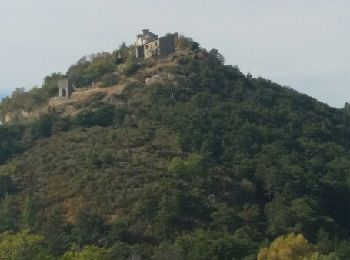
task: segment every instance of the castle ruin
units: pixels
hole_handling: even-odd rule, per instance
[[[74,88],[71,83],[67,78],[63,78],[58,80],[58,96],[60,97],[64,97],[69,98],[72,94],[74,92]]]
[[[139,58],[145,58],[145,59],[153,57],[163,57],[175,52],[176,44],[176,40],[178,37],[178,33],[168,34],[162,37],[159,37],[155,34],[151,32],[147,29],[143,29],[141,34],[137,35],[136,48],[136,57]]]

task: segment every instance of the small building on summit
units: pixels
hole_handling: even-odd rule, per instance
[[[139,58],[145,58],[145,59],[153,57],[163,57],[175,52],[176,44],[176,40],[178,37],[178,33],[170,34],[158,38],[158,35],[151,32],[147,29],[143,29],[141,34],[137,35],[136,48],[136,57]]]
[[[69,80],[70,79],[64,78],[58,80],[58,96],[61,97],[65,97],[69,98],[72,94],[74,92],[74,88]]]

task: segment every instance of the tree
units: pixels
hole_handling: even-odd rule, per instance
[[[128,55],[127,59],[126,59],[124,67],[124,71],[125,75],[129,76],[130,75],[134,73],[138,70],[139,66],[137,62],[136,57],[133,55]]]
[[[7,161],[10,158],[14,155],[20,153],[23,149],[23,145],[21,141],[24,130],[24,127],[20,125],[12,125],[6,126],[0,125],[0,165]],[[3,190],[3,186],[1,186],[5,183],[3,182],[8,183],[9,179],[6,177],[0,177],[2,178],[0,186],[0,196],[4,196]]]
[[[14,202],[13,198],[8,195],[5,195],[5,198],[1,201],[0,214],[0,231],[4,231],[13,230],[16,228],[16,216],[14,206]]]
[[[172,246],[172,250],[177,248],[181,248],[181,251],[184,256],[182,259],[242,259],[247,256],[250,256],[250,248],[246,246],[245,242],[238,239],[231,235],[198,229],[190,233],[180,236],[178,236],[175,242],[176,247]],[[247,243],[251,246],[253,244],[251,240]],[[250,257],[247,259],[251,259]]]
[[[75,221],[74,226],[72,230],[72,235],[74,240],[80,245],[92,244],[98,242],[100,243],[104,241],[98,240],[102,237],[106,230],[106,226],[104,225],[104,221],[99,216],[82,211],[77,214]]]
[[[94,111],[93,119],[96,125],[104,127],[107,127],[112,125],[114,121],[115,111],[115,107],[112,105],[106,104],[98,108]]]
[[[344,109],[345,113],[349,115],[350,113],[350,103],[348,102],[346,102],[344,106]]]
[[[93,110],[91,109],[86,109],[80,112],[77,116],[75,120],[76,123],[80,126],[87,127],[91,127],[97,125],[103,127],[107,127],[113,125],[113,124],[115,117],[115,106],[109,104],[105,104]]]
[[[70,251],[64,254],[64,256],[60,259],[65,260],[104,260],[111,259],[109,255],[110,255],[110,250],[93,246],[87,246],[82,249],[82,250],[77,252],[75,251]]]
[[[283,197],[280,196],[275,198],[272,202],[266,204],[265,208],[265,212],[268,222],[268,230],[272,235],[277,236],[282,234],[289,230],[293,225],[293,220],[291,217],[292,213],[289,206],[290,206],[287,200]]]
[[[40,260],[45,259],[53,259],[44,253],[44,250],[41,244],[43,240],[43,236],[34,235],[30,234],[27,229],[18,233],[7,232],[0,234],[0,259],[15,260],[29,260],[36,259]]]
[[[302,234],[296,234],[292,233],[286,236],[281,236],[274,240],[268,248],[263,248],[259,251],[257,260],[282,260],[291,259],[295,260],[314,259],[328,259],[323,256],[317,252],[315,246],[311,244],[306,240]]]
[[[64,218],[63,211],[59,208],[54,208],[52,212],[47,212],[39,228],[41,233],[45,236],[45,241],[43,241],[46,247],[50,253],[56,256],[63,254],[67,250],[70,240],[70,227],[65,223]]]
[[[13,182],[10,176],[9,176],[5,174],[0,174],[0,199],[5,198],[3,197],[7,194],[11,194],[15,192],[16,191],[16,187]]]
[[[209,52],[209,61],[215,64],[216,63],[221,64],[219,65],[223,65],[225,62],[225,60],[222,54],[221,55],[217,49],[211,49]]]
[[[85,109],[82,111],[76,116],[75,121],[77,125],[84,127],[90,127],[94,125],[93,115],[94,115],[93,111],[90,109]]]
[[[27,196],[25,200],[23,210],[21,216],[21,220],[23,227],[29,230],[31,230],[35,229],[37,213],[37,204],[36,206],[35,201],[31,196]]]
[[[175,245],[168,243],[163,243],[159,245],[159,246],[155,251],[153,257],[152,255],[152,260],[165,260],[163,259],[172,260],[180,260],[185,258],[182,255],[180,248],[179,248]]]
[[[40,118],[36,121],[35,121],[32,127],[32,137],[33,135],[34,139],[41,138],[46,138],[51,136],[52,132],[52,127],[54,119],[54,115],[52,114],[44,114],[40,116]]]
[[[194,42],[193,39],[186,37],[185,37],[182,35],[180,35],[176,40],[176,44],[177,48],[185,50],[183,49],[193,50],[191,51],[198,50],[199,48],[199,44],[198,42]]]

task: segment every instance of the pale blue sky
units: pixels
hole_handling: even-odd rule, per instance
[[[154,0],[130,0],[126,1],[110,0],[0,0],[0,49],[2,53],[0,61],[0,94],[8,94],[16,87],[29,87],[41,84],[43,77],[53,72],[66,72],[67,68],[81,57],[94,52],[111,51],[119,46],[124,41],[128,44],[134,42],[136,34],[143,28],[148,28],[158,34],[177,31],[193,38],[206,48],[216,48],[225,56],[226,64],[238,65],[244,73],[250,72],[255,76],[262,76],[283,85],[288,85],[333,106],[342,107],[345,102],[350,100],[350,1],[346,0],[254,0],[178,0],[174,1]]]

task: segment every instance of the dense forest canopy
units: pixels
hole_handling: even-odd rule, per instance
[[[346,110],[332,108],[308,96],[265,79],[244,75],[236,66],[226,65],[222,56],[216,49],[207,51],[190,39],[182,37],[179,43],[180,49],[165,64],[156,59],[137,61],[132,54],[132,47],[122,46],[113,53],[102,53],[83,58],[69,68],[67,74],[78,87],[85,87],[94,82],[102,82],[101,87],[107,87],[118,83],[121,78],[129,77],[134,79],[126,88],[122,95],[112,102],[97,100],[85,105],[77,115],[65,117],[55,110],[32,122],[18,122],[0,126],[0,244],[1,252],[10,252],[10,259],[237,259],[346,259],[350,254],[350,116]],[[57,79],[63,75],[56,73],[45,78],[44,86],[24,93],[15,93],[1,103],[0,110],[32,109],[44,103],[57,92]],[[176,81],[145,85],[144,80],[149,69],[176,75]]]

